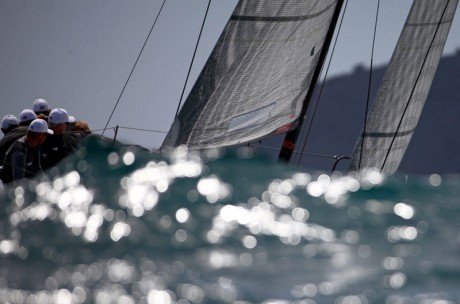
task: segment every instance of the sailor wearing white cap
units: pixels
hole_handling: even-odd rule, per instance
[[[21,126],[29,126],[32,121],[37,118],[37,115],[32,110],[28,109],[24,109],[20,114],[19,118],[19,122]]]
[[[33,107],[33,111],[34,111],[36,115],[42,114],[46,116],[48,116],[51,110],[51,109],[48,103],[45,99],[39,98],[34,101]]]
[[[69,119],[68,123],[74,123],[76,122],[76,118],[75,117],[68,114],[67,110],[63,109],[62,110],[68,115]]]
[[[69,116],[69,122],[67,124],[66,132],[67,132],[71,133],[75,135],[75,128],[76,118],[74,116],[68,115]],[[61,109],[66,113],[69,114],[68,113],[65,109]]]
[[[4,116],[2,120],[1,127],[2,132],[6,135],[8,133],[12,130],[19,126],[19,122],[17,118],[13,115],[9,115],[11,114]]]
[[[28,132],[29,133],[36,133],[42,135],[48,134],[52,135],[55,133],[50,129],[49,129],[47,124],[46,121],[45,121],[41,119],[36,119],[29,125]]]
[[[3,183],[7,183],[24,178],[32,178],[42,172],[40,157],[40,146],[44,143],[47,134],[53,134],[53,131],[48,128],[46,121],[39,119],[35,119],[30,124],[26,135],[18,140],[10,147],[6,153],[4,164],[2,169],[1,176]]]
[[[48,118],[48,122],[49,126],[55,133],[56,134],[63,134],[65,131],[68,123],[72,123],[75,122],[75,117],[71,116],[69,116],[66,110],[61,108],[56,108],[51,111]]]
[[[54,166],[77,149],[79,145],[77,138],[66,132],[67,124],[70,123],[75,122],[75,117],[67,115],[67,111],[61,108],[56,108],[51,111],[48,120],[48,127],[54,131],[54,135],[48,136],[42,148],[43,160],[43,168],[46,169]]]

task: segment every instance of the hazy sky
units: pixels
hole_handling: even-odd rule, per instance
[[[161,4],[161,0],[0,0],[0,68],[1,116],[8,114],[18,115],[21,110],[32,106],[32,101],[40,96],[46,99],[55,107],[64,107],[79,119],[87,121],[94,130],[103,127],[113,107]],[[167,0],[166,5],[122,100],[110,124],[149,129],[168,130],[173,119],[208,0]],[[331,70],[331,74],[346,73],[359,63],[368,65],[377,0],[350,0],[339,42]],[[375,56],[375,64],[383,64],[389,60],[412,1],[408,0],[382,0]],[[213,0],[188,87],[192,86],[238,0]],[[120,138],[149,147],[160,146],[164,135],[120,130]],[[451,53],[460,48],[460,19],[457,15],[444,53]]]

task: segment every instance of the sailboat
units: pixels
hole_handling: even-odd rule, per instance
[[[275,134],[286,134],[278,159],[289,162],[298,143],[299,136],[310,108],[316,85],[324,65],[339,17],[345,0],[279,1],[262,0],[256,1],[240,0],[189,95],[176,117],[163,143],[163,147],[187,146],[191,149],[202,149],[235,146],[250,143]],[[440,59],[458,4],[458,0],[414,0],[393,55],[372,107],[366,117],[362,132],[351,155],[348,170],[357,171],[366,168],[376,168],[387,175],[396,172],[415,130]]]

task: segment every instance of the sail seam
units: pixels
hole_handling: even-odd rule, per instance
[[[452,19],[450,19],[440,22],[421,23],[406,23],[405,26],[438,26],[438,24],[445,24],[449,23],[453,21],[453,17]]]
[[[363,134],[367,137],[392,137],[394,136],[399,137],[406,136],[413,133],[415,131],[415,127],[414,129],[406,131],[394,132],[367,132]]]
[[[278,17],[262,16],[243,16],[235,15],[231,16],[230,20],[239,21],[248,21],[271,22],[286,22],[301,21],[315,18],[319,16],[320,16],[328,11],[333,7],[334,7],[337,2],[338,1],[335,1],[327,7],[325,9],[314,14],[309,15],[297,16],[287,16],[283,17],[283,16]]]

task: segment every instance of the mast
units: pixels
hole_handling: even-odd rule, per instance
[[[316,84],[320,76],[322,68],[327,57],[329,50],[344,1],[345,0],[337,0],[337,5],[335,9],[327,35],[326,35],[324,44],[320,55],[319,60],[312,78],[311,84],[302,106],[302,109],[298,119],[298,123],[295,129],[292,130],[287,133],[283,142],[278,159],[279,161],[288,163],[290,161],[298,139],[301,132],[301,129],[305,120],[306,113],[309,107],[315,91]]]

